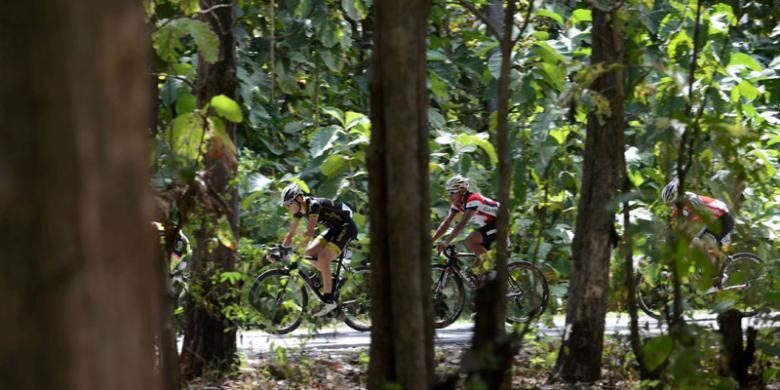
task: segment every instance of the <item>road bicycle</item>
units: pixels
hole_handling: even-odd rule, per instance
[[[758,308],[762,300],[760,291],[767,286],[762,286],[761,280],[765,272],[763,260],[755,254],[744,252],[731,255],[726,255],[718,269],[718,274],[715,287],[705,292],[703,296],[722,295],[723,299],[731,302],[732,307],[741,311],[743,316],[752,316],[758,313]],[[640,309],[649,316],[656,319],[667,318],[671,317],[673,296],[672,275],[669,265],[664,262],[643,262],[639,264],[636,280],[638,301]],[[702,276],[694,272],[689,275],[683,288],[689,298],[695,296],[691,283],[698,277]],[[683,307],[690,308],[696,303],[687,298]]]
[[[324,305],[323,296],[320,290],[321,284],[319,272],[310,268],[300,266],[297,260],[289,262],[290,250],[279,245],[269,248],[269,256],[283,267],[267,270],[253,281],[248,293],[249,304],[258,312],[261,318],[260,327],[270,333],[279,334],[286,334],[300,326],[304,313],[308,312],[309,296],[312,292]],[[368,266],[352,267],[345,262],[351,257],[347,249],[335,260],[335,270],[332,275],[333,283],[333,295],[338,305],[334,312],[338,314],[348,326],[359,331],[367,331],[371,329],[370,312],[370,275]]]
[[[458,319],[464,309],[466,298],[466,293],[464,285],[473,290],[477,288],[480,282],[478,277],[469,271],[463,269],[460,262],[460,258],[471,258],[476,259],[476,253],[458,252],[451,244],[442,253],[446,259],[446,264],[438,263],[438,259],[434,259],[432,267],[434,326],[439,329],[448,326]],[[540,315],[544,312],[549,299],[548,283],[542,272],[533,264],[525,261],[514,261],[508,264],[507,297],[507,323],[519,323]]]

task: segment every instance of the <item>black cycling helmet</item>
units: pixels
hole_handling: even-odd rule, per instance
[[[303,193],[299,186],[295,183],[291,183],[282,190],[280,202],[284,206],[289,205],[298,195],[302,195]]]

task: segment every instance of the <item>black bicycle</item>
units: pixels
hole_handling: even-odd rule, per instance
[[[446,264],[439,264],[436,258],[432,266],[434,323],[435,328],[443,328],[453,323],[461,314],[465,305],[466,297],[464,285],[472,289],[476,289],[479,283],[479,278],[470,272],[462,269],[459,258],[477,258],[474,253],[463,252],[459,253],[454,246],[448,246],[442,253],[447,260]],[[531,263],[524,261],[514,261],[508,264],[507,297],[507,313],[506,322],[511,323],[519,323],[540,315],[544,312],[549,299],[548,283],[542,272]]]
[[[252,284],[248,294],[248,302],[259,313],[261,320],[259,326],[270,333],[285,334],[294,330],[301,324],[304,313],[308,312],[309,294],[313,293],[324,304],[323,297],[320,291],[321,284],[319,273],[315,270],[301,267],[297,261],[288,262],[289,249],[278,246],[274,246],[269,249],[269,255],[283,267],[266,271],[257,277]],[[333,274],[333,293],[338,306],[334,312],[338,313],[347,325],[358,331],[367,331],[371,329],[370,312],[370,280],[369,267],[365,266],[353,268],[344,262],[350,258],[342,252],[335,263],[335,270]]]
[[[725,295],[724,299],[731,301],[732,307],[741,311],[744,316],[752,316],[758,313],[758,307],[763,300],[762,294],[757,293],[763,289],[760,282],[764,273],[764,265],[762,259],[754,254],[742,252],[731,255],[727,255],[719,268],[719,278],[716,283],[717,287],[709,290],[705,295],[713,295],[718,294]],[[668,264],[664,262],[646,262],[640,264],[636,280],[639,308],[649,316],[656,319],[671,316],[673,296],[672,274]],[[690,298],[694,289],[690,286],[699,275],[692,273],[684,281],[684,288]],[[689,307],[696,303],[687,299],[683,304]]]

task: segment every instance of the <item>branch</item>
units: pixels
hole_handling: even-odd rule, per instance
[[[188,85],[191,89],[195,90],[195,85],[189,80],[186,78],[181,76],[164,73],[150,73],[150,75],[157,77],[162,77],[180,80],[181,81]]]
[[[625,0],[621,0],[617,2],[617,3],[613,5],[608,7],[599,3],[598,4],[598,0],[587,0],[587,1],[591,6],[599,11],[606,13],[611,13],[619,8],[624,4]]]
[[[529,6],[526,15],[525,19],[521,28],[517,36],[511,43],[510,47],[514,47],[515,44],[520,40],[528,26],[530,24],[531,16],[534,6],[534,0],[529,1]]]
[[[492,20],[489,19],[487,15],[467,0],[457,0],[458,4],[467,9],[480,19],[486,26],[490,33],[496,37],[496,39],[500,40],[502,39],[502,35],[499,30],[498,26],[495,25]]]

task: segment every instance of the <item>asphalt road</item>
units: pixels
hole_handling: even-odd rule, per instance
[[[238,335],[238,350],[249,357],[267,354],[278,348],[284,348],[290,350],[327,350],[334,352],[345,350],[366,349],[370,344],[370,333],[354,331],[342,324],[335,327],[328,327],[321,329],[317,332],[303,328],[299,329],[289,335],[273,335],[260,331],[241,331]],[[473,324],[461,321],[447,328],[436,331],[435,340],[437,344],[469,344],[472,334]],[[630,333],[628,326],[629,320],[628,315],[624,314],[619,315],[610,313],[607,317],[605,326],[607,335],[626,335]],[[565,316],[555,316],[551,324],[538,323],[536,328],[531,332],[538,332],[553,337],[561,337],[564,329]],[[666,326],[649,317],[640,317],[640,329],[642,333],[650,335],[660,333]],[[695,323],[702,326],[717,327],[716,318],[713,314],[695,314],[692,319],[688,319],[689,323]],[[775,322],[768,322],[755,318],[743,319],[743,327],[751,326],[758,327],[777,326]]]

